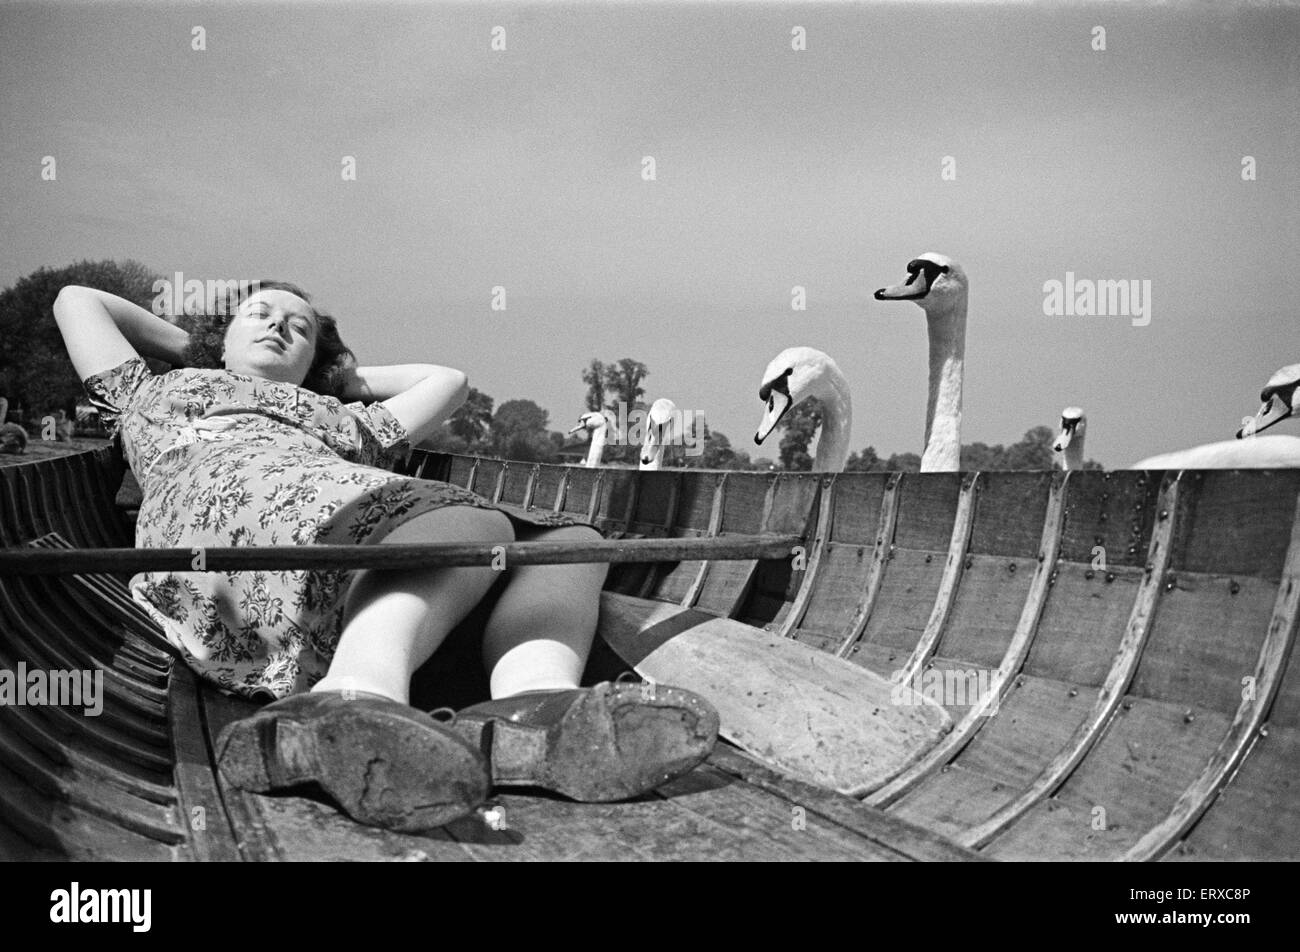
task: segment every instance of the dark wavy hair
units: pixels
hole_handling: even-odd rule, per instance
[[[345,372],[358,364],[355,355],[341,339],[335,318],[313,305],[307,293],[292,283],[275,280],[262,280],[244,292],[227,296],[224,306],[214,308],[214,313],[188,316],[181,319],[181,326],[189,332],[190,340],[184,352],[185,366],[199,368],[222,369],[224,365],[221,357],[228,327],[240,304],[254,292],[266,290],[282,290],[298,296],[310,305],[319,326],[314,359],[302,384],[304,388],[320,394],[342,398]]]

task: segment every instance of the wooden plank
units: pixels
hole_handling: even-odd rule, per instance
[[[675,807],[687,810],[711,822],[740,842],[744,858],[761,859],[764,853],[776,861],[802,860],[841,862],[868,861],[902,862],[908,858],[861,835],[848,834],[845,828],[822,817],[801,804],[790,802],[784,797],[749,783],[706,762],[689,773],[658,788],[657,795],[668,797]]]
[[[1117,860],[1152,827],[1166,817],[1179,796],[1201,772],[1228,729],[1230,718],[1213,710],[1199,714],[1189,721],[1185,716],[1186,705],[1146,700],[1129,694],[1092,751],[1053,796],[1037,803],[1018,821],[984,847],[988,856],[1002,860],[1042,859],[1104,861]]]
[[[595,524],[603,499],[604,486],[606,479],[606,470],[602,468],[597,472],[596,477],[591,489],[587,519],[588,523]]]
[[[862,638],[876,603],[889,554],[892,549],[898,511],[899,488],[903,478],[903,474],[894,474],[887,481],[881,507],[871,563],[859,603],[847,631],[844,641],[836,652],[837,657],[848,658]]]
[[[948,734],[916,760],[882,786],[864,786],[853,792],[865,796],[870,804],[882,807],[894,802],[955,756],[996,711],[996,707],[1006,693],[1014,676],[1023,663],[1036,632],[1058,556],[1069,472],[1053,475],[1042,532],[1037,566],[1016,628],[1002,661],[990,677],[988,687],[968,708],[965,715]]]
[[[656,528],[656,536],[669,537],[676,523],[681,494],[684,471],[678,471],[673,474],[670,482],[669,499],[665,507],[665,512],[662,524]],[[649,566],[637,595],[642,598],[649,598],[657,587],[661,576],[662,563],[654,563]]]
[[[907,662],[901,667],[900,683],[909,684],[934,652],[950,613],[965,564],[974,518],[974,505],[979,473],[972,473],[964,480],[960,490],[959,500],[943,574],[931,614],[924,631]]]
[[[951,725],[939,705],[856,665],[794,641],[730,620],[664,603],[647,602],[607,592],[602,597],[600,634],[628,664],[648,680],[689,689],[709,700],[719,711],[722,736],[779,769],[842,792],[880,783],[937,741]]]
[[[201,861],[235,861],[240,859],[235,830],[231,823],[214,778],[215,765],[202,722],[202,712],[198,694],[201,689],[187,666],[180,664],[174,667],[169,687],[171,735],[175,760],[174,772],[181,820],[193,829],[189,841],[197,859]]]
[[[778,630],[779,637],[790,638],[801,623],[806,613],[814,588],[819,584],[821,567],[826,546],[833,530],[833,517],[836,475],[822,478],[820,487],[821,497],[814,539],[805,554],[807,560],[804,576],[797,595]]]
[[[540,464],[534,463],[530,469],[525,488],[523,500],[522,504],[524,509],[529,510],[533,509],[533,501],[537,482],[540,472]]]
[[[718,480],[715,486],[706,538],[717,538],[722,523],[728,474],[724,472]],[[711,560],[702,560],[692,583],[681,603],[682,608],[691,608],[695,606],[705,585],[711,564]]]
[[[1166,516],[1158,521],[1150,542],[1147,564],[1149,568],[1137,592],[1127,625],[1112,666],[1089,714],[1080,724],[1069,741],[1026,789],[1023,793],[984,822],[961,835],[958,842],[973,848],[982,847],[1014,823],[1036,804],[1056,790],[1091,750],[1113,717],[1132,680],[1153,622],[1158,599],[1167,568],[1178,511],[1180,482],[1176,476],[1162,487],[1158,507]]]
[[[96,783],[65,768],[60,770],[11,732],[0,730],[0,761],[29,787],[52,803],[60,803],[100,817],[113,824],[162,843],[177,844],[186,841],[186,834],[178,819],[174,803],[161,804],[135,796],[116,785]]]
[[[747,755],[724,745],[718,745],[708,762],[756,787],[778,794],[791,803],[805,807],[808,813],[820,816],[911,859],[919,861],[979,861],[985,858],[931,831],[891,816],[851,798],[814,784],[781,774]]]
[[[1249,745],[1253,742],[1275,697],[1296,637],[1297,619],[1300,615],[1300,502],[1298,498],[1294,509],[1291,533],[1282,578],[1272,616],[1253,674],[1253,691],[1245,692],[1228,732],[1196,780],[1184,791],[1166,818],[1146,832],[1123,856],[1124,861],[1147,861],[1159,858],[1199,819],[1241,764]]]
[[[273,831],[267,823],[258,803],[259,797],[230,785],[215,768],[213,775],[224,810],[235,833],[236,846],[245,861],[280,861],[283,856]],[[221,731],[228,724],[253,714],[259,706],[248,700],[220,694],[214,690],[205,690],[197,694],[207,746],[214,751]]]
[[[749,560],[741,566],[743,573],[741,580],[733,588],[734,595],[725,613],[726,617],[733,618],[739,615],[754,585],[759,567],[759,560]],[[782,477],[779,472],[769,480],[765,494],[763,508],[760,520],[760,531],[766,531],[772,519],[777,488]]]
[[[558,513],[563,511],[568,489],[571,467],[566,466],[562,470],[556,492],[552,511]]]

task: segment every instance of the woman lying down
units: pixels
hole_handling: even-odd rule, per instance
[[[356,821],[403,832],[436,827],[473,811],[496,785],[536,785],[581,801],[613,801],[637,796],[691,769],[708,755],[717,736],[717,714],[707,702],[686,690],[610,683],[578,688],[596,628],[605,564],[527,565],[497,572],[486,566],[391,570],[140,573],[130,580],[132,593],[201,676],[233,694],[272,701],[254,715],[228,726],[218,738],[219,769],[231,784],[263,794],[314,783]],[[120,297],[76,285],[62,288],[53,309],[71,360],[112,435],[120,432],[125,454],[143,490],[135,545],[143,548],[538,540],[584,542],[601,538],[594,528],[558,514],[507,514],[469,491],[441,482],[400,476],[386,469],[448,418],[467,397],[466,375],[452,368],[421,364],[359,368],[330,316],[315,309],[306,294],[291,284],[264,281],[230,316],[213,319],[213,333],[192,335]],[[496,583],[481,647],[493,697],[443,722],[408,705],[411,677]],[[181,368],[159,376],[147,370],[146,356]]]

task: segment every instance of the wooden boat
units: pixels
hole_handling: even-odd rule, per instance
[[[735,637],[758,653],[721,673],[758,698],[779,693],[761,677],[769,658],[803,652],[804,667],[778,676],[810,697],[825,689],[862,720],[881,712],[870,694],[846,696],[839,679],[908,685],[944,708],[942,729],[908,734],[896,758],[853,788],[836,770],[860,771],[855,748],[819,727],[816,764],[791,757],[809,731],[754,707],[704,766],[635,803],[590,805],[523,791],[495,797],[488,812],[420,837],[359,827],[316,798],[251,796],[224,785],[212,766],[212,737],[252,707],[197,682],[126,593],[127,566],[93,566],[84,550],[129,547],[133,539],[130,515],[114,502],[124,467],[109,448],[0,469],[0,667],[103,670],[105,701],[99,718],[56,706],[0,706],[0,857],[201,860],[352,859],[502,859],[1259,860],[1300,858],[1300,672],[1291,657],[1300,605],[1300,471],[1002,472],[956,474],[798,473],[593,469],[416,453],[407,471],[464,486],[502,504],[580,514],[616,540],[672,540],[653,552],[630,541],[609,579],[601,630],[626,653],[627,635],[656,632],[659,647],[692,636],[702,652]],[[15,557],[72,546],[79,575],[14,572]],[[445,674],[459,663],[451,643],[420,690],[445,704],[454,692]],[[598,645],[587,678],[610,679],[640,662]],[[980,691],[960,701],[944,691],[974,672]],[[792,538],[801,557],[758,557]]]

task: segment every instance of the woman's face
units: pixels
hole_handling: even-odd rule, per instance
[[[313,311],[308,303],[288,291],[271,289],[254,293],[241,304],[227,329],[224,342],[223,361],[227,371],[297,385],[302,384],[314,360],[319,327]]]

